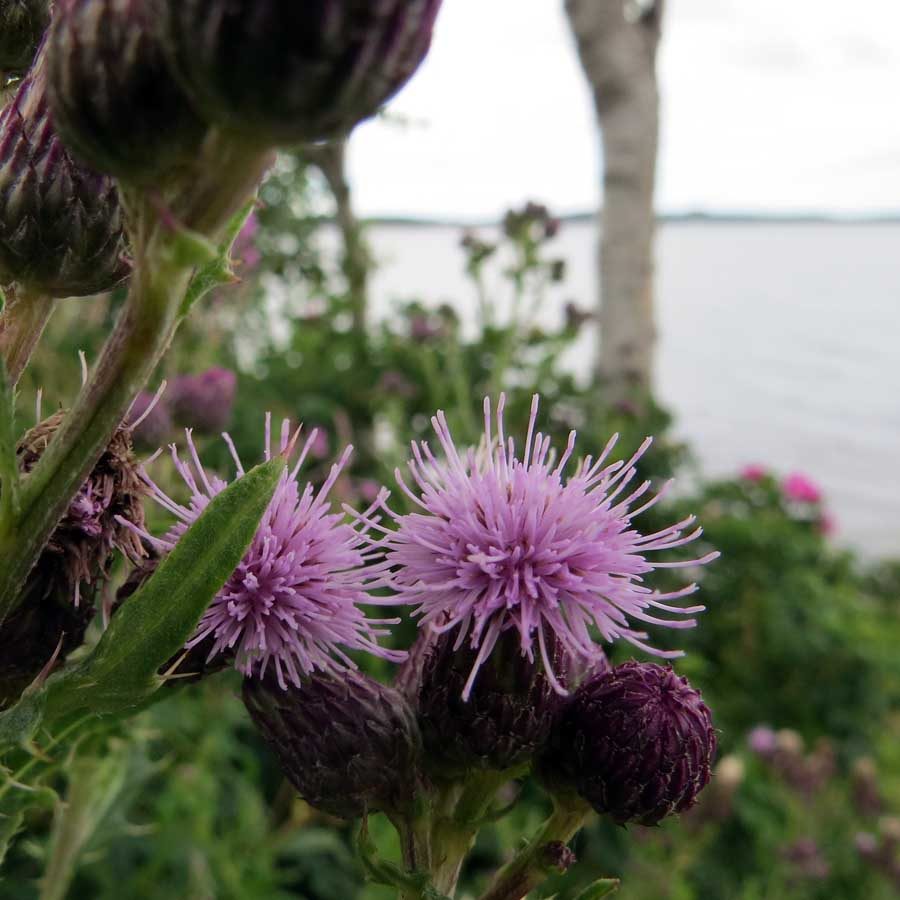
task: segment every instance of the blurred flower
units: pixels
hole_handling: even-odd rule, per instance
[[[879,842],[876,836],[868,832],[858,832],[855,836],[854,841],[854,845],[858,853],[866,859],[871,859],[877,854],[879,847]]]
[[[396,619],[368,619],[358,604],[385,604],[365,593],[370,574],[365,568],[364,537],[344,522],[342,513],[333,514],[327,496],[348,461],[351,450],[348,446],[320,489],[298,484],[297,475],[317,436],[309,436],[292,471],[284,473],[247,554],[205,612],[193,637],[185,644],[189,650],[210,638],[214,639],[207,658],[234,653],[236,668],[246,676],[264,676],[271,665],[279,685],[285,689],[288,682],[300,687],[302,677],[317,671],[342,671],[356,667],[344,650],[363,650],[393,661],[401,661],[405,654],[380,647],[376,639],[389,633],[383,626],[397,623]],[[191,495],[188,506],[176,503],[144,473],[152,498],[179,520],[161,540],[140,529],[134,530],[162,553],[169,553],[211,500],[227,486],[225,481],[204,471],[189,431],[187,439],[191,462],[182,461],[173,445],[172,458]],[[230,437],[224,436],[240,477],[245,473]],[[284,420],[279,448],[283,453],[289,445],[289,423]],[[271,458],[270,416],[266,419],[265,459]]]
[[[228,427],[232,415],[237,386],[237,377],[233,371],[220,367],[215,367],[195,375],[181,375],[174,379],[169,391],[169,403],[174,421],[185,427],[192,426],[204,434],[216,434]]]
[[[232,248],[232,257],[241,262],[241,273],[245,274],[250,272],[258,266],[262,259],[262,255],[256,242],[260,229],[259,219],[256,212],[252,212],[239,233]]]
[[[629,661],[590,679],[578,688],[553,731],[542,771],[549,784],[557,793],[571,787],[599,813],[609,814],[618,825],[630,822],[653,826],[671,813],[689,810],[710,779],[710,769],[717,743],[710,714],[698,691],[667,666]]]
[[[874,760],[870,757],[861,757],[854,761],[851,772],[851,787],[854,807],[860,815],[869,817],[878,815],[882,811],[883,805],[878,779],[878,773]]]
[[[814,880],[823,880],[828,877],[831,868],[816,841],[810,837],[803,837],[791,843],[783,852],[783,856],[792,866],[796,874],[805,879]]]
[[[752,752],[764,758],[769,758],[774,755],[777,748],[777,741],[776,734],[773,729],[765,725],[760,725],[752,729],[748,735],[748,745]]]
[[[751,463],[743,467],[740,472],[740,477],[744,480],[754,482],[758,482],[764,479],[769,473],[768,469],[761,464]]]
[[[411,317],[409,321],[410,335],[413,340],[417,342],[428,342],[434,339],[442,337],[445,333],[445,329],[443,323],[434,320],[431,316],[421,313],[417,313]]]
[[[795,472],[785,477],[782,483],[782,490],[785,496],[789,500],[802,503],[819,503],[822,498],[822,492],[818,485],[803,473]]]
[[[135,399],[126,418],[126,423],[131,430],[135,443],[153,449],[160,447],[169,437],[173,428],[173,422],[168,407],[163,399],[152,393],[141,391]]]
[[[658,651],[646,644],[647,634],[632,627],[631,620],[677,628],[693,627],[695,620],[666,620],[652,614],[652,609],[689,617],[704,607],[681,608],[666,603],[695,593],[696,585],[660,594],[643,585],[643,576],[654,569],[695,567],[716,559],[717,553],[686,561],[650,562],[646,554],[680,547],[699,537],[701,529],[685,532],[695,521],[693,516],[646,536],[631,527],[634,518],[657,502],[661,493],[632,510],[632,505],[650,490],[649,480],[620,499],[636,473],[635,464],[650,444],[648,439],[627,462],[605,463],[617,439],[611,439],[597,460],[587,456],[566,481],[562,474],[574,451],[575,432],[558,460],[550,452],[550,436],[534,433],[539,398],[534,396],[523,455],[519,458],[512,438],[507,443],[503,421],[505,398],[502,394],[496,413],[497,438],[492,434],[490,401],[484,400],[485,452],[457,450],[442,411],[431,421],[446,458],[439,462],[427,443],[413,444],[413,459],[408,465],[418,491],[409,488],[397,470],[399,486],[420,511],[400,517],[385,509],[396,521],[397,531],[386,530],[383,542],[392,570],[382,583],[394,589],[402,603],[416,604],[422,625],[440,633],[458,629],[457,644],[466,639],[478,650],[462,695],[468,698],[478,672],[504,631],[517,630],[521,653],[533,661],[537,652],[556,691],[566,693],[555,676],[549,652],[554,636],[568,655],[591,662],[604,656],[589,630],[595,627],[607,642],[622,638],[650,653],[667,658],[683,655],[678,651]]]
[[[370,504],[376,501],[381,490],[380,484],[372,479],[364,479],[357,483],[357,491],[359,496],[366,504]]]
[[[824,536],[831,537],[838,531],[836,518],[831,514],[827,512],[823,512],[817,522],[818,531]]]
[[[397,370],[387,370],[382,375],[378,383],[377,389],[378,393],[389,395],[393,395],[402,398],[407,398],[415,394],[416,389],[403,373]]]

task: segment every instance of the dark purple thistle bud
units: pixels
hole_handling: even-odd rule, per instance
[[[217,434],[227,428],[231,420],[237,387],[237,378],[233,371],[218,366],[199,374],[178,376],[172,384],[169,394],[169,402],[173,418],[176,423],[185,427],[195,427],[198,432],[209,434]]]
[[[130,181],[148,183],[194,159],[207,127],[195,113],[166,63],[161,32],[161,16],[157,0],[67,0],[55,15],[48,43],[48,86],[54,122],[67,147],[80,159],[99,171]]]
[[[467,646],[454,651],[455,633],[431,638],[423,653],[414,652],[399,674],[412,681],[410,666],[418,667],[418,683],[413,690],[405,684],[408,695],[413,696],[417,717],[429,759],[437,761],[439,768],[448,774],[462,773],[474,769],[506,770],[527,764],[543,748],[565,700],[552,686],[539,659],[532,662],[522,654],[518,632],[510,630],[502,636],[481,668],[467,700],[462,698],[479,650]],[[556,644],[553,655],[555,668],[561,681],[565,681],[564,663],[560,649]]]
[[[52,122],[45,89],[45,54],[42,48],[33,69],[21,83],[13,99],[0,115],[0,284],[18,283],[27,290],[58,297],[85,296],[109,290],[123,280],[130,272],[122,209],[115,181],[77,163],[62,144]]]
[[[50,20],[49,0],[0,0],[0,72],[9,73],[17,73],[27,71],[31,64],[42,36]]]
[[[241,134],[245,139],[265,145],[304,143],[342,136],[362,120],[374,114],[413,74],[429,50],[434,22],[442,0],[195,0],[166,0],[169,39],[176,68],[198,108],[210,122]]]
[[[0,626],[0,647],[4,647],[0,667],[0,707],[14,700],[50,660],[61,641],[59,661],[83,642],[85,630],[94,616],[93,598],[98,585],[105,579],[115,549],[137,562],[144,554],[139,540],[120,520],[144,527],[142,499],[147,489],[138,474],[138,464],[132,452],[129,431],[119,429],[59,523],[26,582],[22,603]],[[30,430],[21,440],[17,449],[20,468],[26,473],[32,469],[62,421],[63,413],[57,413]]]
[[[414,716],[406,700],[397,692],[354,670],[334,675],[317,674],[298,687],[281,688],[274,678],[246,678],[242,696],[252,719],[274,752],[285,775],[299,793],[312,807],[342,818],[353,818],[379,810],[391,814],[409,813],[414,803],[421,746]]]
[[[699,693],[669,667],[631,661],[590,679],[578,689],[555,730],[543,766],[548,781],[554,789],[574,790],[598,812],[610,815],[617,824],[655,825],[670,814],[689,810],[708,781],[717,743],[709,711]]]

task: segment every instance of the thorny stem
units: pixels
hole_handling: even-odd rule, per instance
[[[41,295],[33,295],[7,288],[6,292],[6,302],[0,317],[0,353],[5,361],[11,385],[15,386],[39,341],[56,305],[55,298]]]
[[[577,808],[557,806],[536,834],[516,857],[499,871],[493,883],[480,900],[521,900],[545,879],[552,869],[552,865],[543,857],[547,845],[552,842],[567,843],[582,827],[589,813],[587,806]]]
[[[177,257],[178,227],[182,226],[214,239],[255,187],[266,168],[269,153],[246,150],[215,134],[208,141],[193,183],[173,205],[174,214],[168,222],[145,196],[133,204],[135,269],[126,305],[89,381],[34,469],[22,484],[20,514],[0,523],[0,623],[16,607],[20,592],[45,543],[126,414],[129,407],[165,352],[179,323],[179,311],[191,274],[191,267]]]

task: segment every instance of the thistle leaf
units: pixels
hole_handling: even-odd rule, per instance
[[[139,705],[163,683],[158,670],[183,648],[209,604],[240,562],[250,544],[273,495],[286,463],[284,457],[278,457],[249,471],[216,496],[150,578],[118,611],[97,646],[77,669],[76,684],[62,688],[62,682],[48,682],[51,691],[48,706],[54,712],[61,706],[68,712],[83,708],[99,713],[113,712]]]
[[[617,891],[620,885],[619,879],[604,878],[597,881],[578,894],[575,900],[600,900],[600,898],[606,897]]]

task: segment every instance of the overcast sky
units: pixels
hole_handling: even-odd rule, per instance
[[[659,63],[663,97],[658,204],[662,210],[820,210],[858,212],[900,209],[900,6],[899,0],[669,0]],[[405,124],[377,121],[358,128],[352,143],[351,171],[361,212],[484,218],[533,197],[561,212],[588,209],[596,203],[599,160],[592,108],[562,10],[563,0],[444,0],[432,53],[413,81],[389,107]]]

